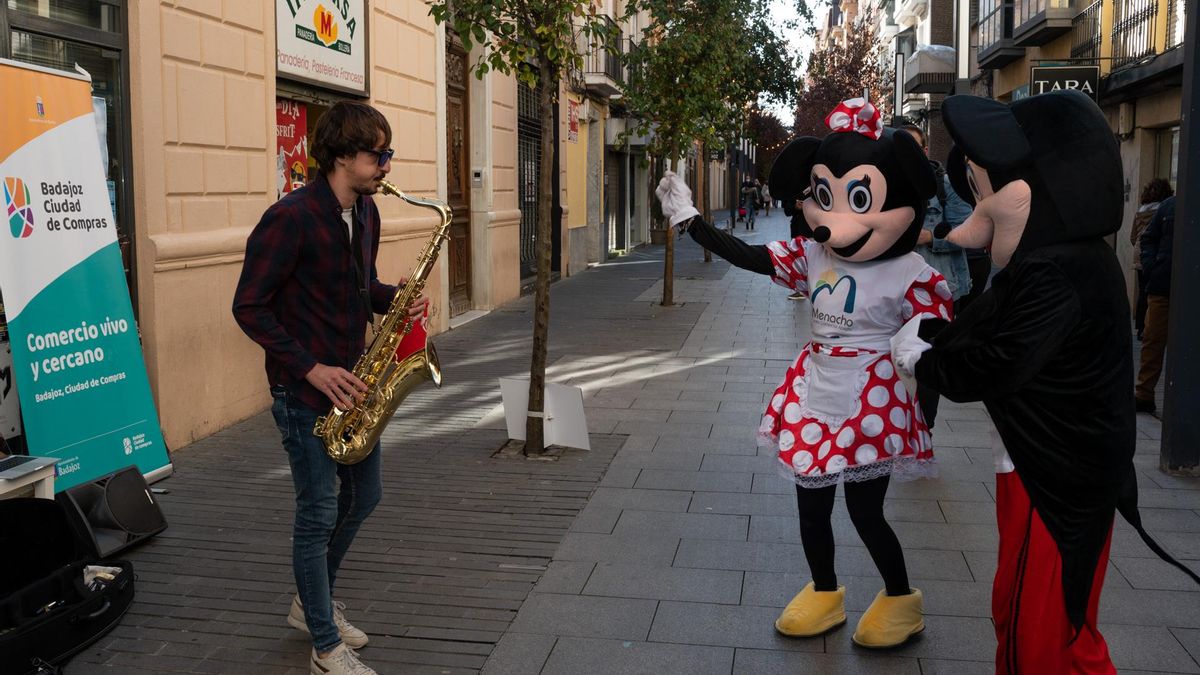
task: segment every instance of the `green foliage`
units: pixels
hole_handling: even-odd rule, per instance
[[[652,19],[625,56],[628,74],[623,94],[626,107],[639,124],[630,132],[640,135],[653,131],[650,153],[676,158],[694,141],[720,148],[743,133],[750,106],[760,99],[785,105],[793,101],[797,85],[798,62],[772,24],[768,0],[628,0],[627,16],[645,12]]]
[[[437,23],[447,23],[447,29],[458,36],[468,51],[477,46],[482,47],[472,69],[477,78],[482,79],[490,70],[512,75],[534,88],[539,78],[539,62],[548,66],[552,77],[582,68],[583,58],[579,44],[602,43],[611,35],[611,23],[597,13],[594,4],[588,0],[438,0],[429,3],[429,13]],[[550,85],[552,99],[557,101],[557,87]]]
[[[894,74],[891,64],[885,56],[886,46],[878,36],[875,27],[876,23],[874,13],[865,13],[846,32],[846,44],[836,44],[814,51],[810,58],[805,80],[805,86],[799,97],[793,129],[795,135],[824,137],[829,131],[823,119],[843,100],[861,96],[864,89],[868,90],[871,102],[877,107],[886,122],[890,123]]]

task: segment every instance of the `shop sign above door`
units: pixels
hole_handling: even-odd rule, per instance
[[[367,62],[367,40],[365,0],[276,0],[277,66],[279,76],[349,93],[366,95],[368,91]]]

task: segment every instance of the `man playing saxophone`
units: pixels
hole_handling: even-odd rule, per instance
[[[324,444],[313,432],[315,420],[333,406],[346,411],[362,400],[368,387],[350,371],[364,348],[366,329],[375,313],[385,313],[397,289],[377,279],[376,259],[380,238],[380,218],[372,197],[391,168],[391,128],[381,113],[363,102],[338,102],[318,120],[310,147],[321,171],[313,182],[292,192],[268,208],[248,238],[243,268],[234,299],[233,313],[240,327],[266,351],[266,370],[274,401],[272,410],[291,466],[296,501],[293,540],[293,565],[297,591],[286,621],[311,636],[310,672],[334,675],[375,673],[360,661],[355,650],[367,644],[368,636],[345,620],[342,603],[333,601],[332,594],[338,569],[358,530],[381,498],[381,452],[377,448],[356,465],[339,464],[329,457]],[[418,321],[429,305],[423,296],[407,312]]]

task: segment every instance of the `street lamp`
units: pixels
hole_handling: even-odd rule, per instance
[[[897,51],[895,55],[895,74],[893,119],[892,124],[893,127],[898,127],[906,123],[902,113],[904,93],[905,61],[905,56],[903,52]]]

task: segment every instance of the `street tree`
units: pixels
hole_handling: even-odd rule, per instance
[[[868,91],[871,100],[885,120],[890,119],[894,75],[888,66],[885,44],[877,33],[875,15],[869,12],[860,16],[846,33],[845,44],[834,44],[814,51],[810,54],[802,89],[798,97],[793,130],[794,135],[823,137],[829,132],[824,123],[825,116],[842,101],[862,95],[864,90]]]
[[[459,37],[468,52],[475,46],[479,46],[479,58],[469,66],[479,80],[492,71],[514,76],[539,92],[539,112],[543,120],[551,120],[558,101],[559,83],[562,74],[583,69],[583,55],[579,47],[581,43],[596,48],[611,38],[610,24],[591,0],[435,0],[429,3],[431,16]],[[554,164],[554,126],[546,123],[541,130],[536,241],[536,268],[534,324],[528,407],[524,452],[526,456],[539,455],[544,451],[544,430],[543,419],[550,302],[552,191],[552,176],[559,169]]]
[[[698,142],[701,152],[698,164],[707,161],[708,148],[724,147],[746,132],[748,108],[761,98],[785,105],[793,99],[798,62],[772,24],[769,0],[628,0],[626,17],[644,13],[650,20],[625,57],[629,72],[623,92],[626,107],[638,123],[629,133],[653,136],[648,151],[664,167],[679,160]],[[662,306],[673,305],[673,229],[667,226]],[[708,213],[707,189],[699,188],[701,213]]]

